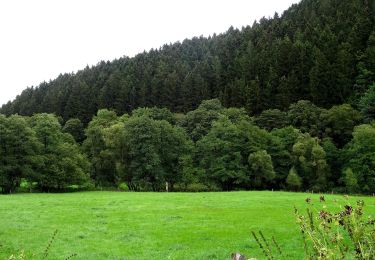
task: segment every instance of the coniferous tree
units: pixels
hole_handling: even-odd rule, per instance
[[[359,102],[359,107],[366,123],[368,123],[375,119],[375,82],[374,84],[369,87],[369,88],[361,98]]]
[[[243,27],[241,30],[230,28],[225,33],[206,38],[198,37],[167,45],[141,53],[132,58],[125,57],[108,62],[103,61],[92,67],[87,67],[76,73],[60,75],[54,80],[26,89],[13,102],[3,105],[1,112],[8,115],[14,113],[25,115],[43,112],[53,113],[66,119],[77,117],[86,125],[99,108],[115,109],[118,113],[130,112],[136,108],[157,106],[166,107],[175,112],[187,112],[197,108],[202,99],[219,98],[224,106],[243,107],[252,114],[258,114],[267,108],[285,110],[293,103],[299,100],[311,100],[317,105],[324,108],[344,103],[355,105],[375,79],[374,56],[374,29],[375,22],[372,1],[351,0],[337,1],[326,1],[322,4],[316,4],[316,0],[305,0],[292,6],[281,15],[268,19],[264,18],[250,26]]]

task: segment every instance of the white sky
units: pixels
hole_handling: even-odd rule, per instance
[[[217,33],[225,32],[231,25],[238,28],[252,24],[255,19],[272,16],[276,10],[280,14],[292,4],[300,0],[203,0],[96,0],[0,0],[0,105],[14,98],[24,89],[29,86],[37,86],[40,82],[52,80],[61,73],[76,71],[83,68],[87,65],[95,65],[101,60],[110,60],[124,56],[133,56],[141,51],[159,47],[165,44],[201,35],[208,36]]]

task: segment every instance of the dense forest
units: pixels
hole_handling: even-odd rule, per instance
[[[163,46],[159,49],[142,53],[132,58],[125,57],[86,68],[76,73],[61,75],[53,80],[25,90],[13,101],[3,105],[0,112],[0,188],[3,193],[11,193],[22,187],[42,191],[62,191],[72,188],[88,189],[113,187],[138,191],[165,190],[167,182],[170,190],[185,191],[257,189],[304,190],[370,193],[375,192],[375,0],[303,0],[281,14],[269,19],[264,18],[240,30],[231,28],[225,33],[206,38],[201,37]]]
[[[170,191],[198,191],[221,190],[262,189],[302,190],[371,193],[375,192],[375,123],[364,123],[370,119],[374,119],[374,113],[368,115],[365,109],[357,111],[348,104],[334,106],[329,109],[319,108],[309,101],[302,100],[292,104],[286,112],[275,109],[265,110],[257,117],[250,117],[244,108],[224,108],[218,99],[203,101],[196,109],[185,114],[175,114],[165,108],[140,108],[133,110],[131,114],[118,115],[113,111],[101,108],[85,128],[79,119],[73,118],[61,125],[62,118],[52,114],[40,113],[30,117],[17,115],[5,116],[0,114],[0,187],[3,193],[13,192],[21,186],[40,191],[64,191],[74,186],[81,189],[117,187],[124,190],[147,191],[164,191],[167,183]],[[373,108],[375,97],[375,84],[360,100],[364,104],[371,99]]]
[[[270,19],[264,18],[250,26],[244,27],[240,30],[231,28],[225,33],[206,38],[202,37],[186,40],[142,53],[132,58],[125,57],[109,62],[101,62],[95,66],[86,68],[76,73],[64,74],[51,81],[27,89],[13,101],[2,106],[1,113],[8,115],[17,113],[21,115],[31,115],[44,112],[62,116],[65,121],[76,116],[86,125],[100,108],[114,109],[118,114],[129,113],[137,107],[165,107],[174,112],[186,112],[197,108],[201,101],[213,98],[219,98],[225,107],[243,107],[252,115],[256,115],[269,108],[284,110],[299,100],[309,100],[318,106],[327,108],[347,102],[356,108],[358,99],[375,79],[375,0],[303,0],[298,4],[293,5],[280,16],[276,14]]]

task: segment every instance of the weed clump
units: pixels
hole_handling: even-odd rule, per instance
[[[311,208],[307,208],[307,215],[301,214],[295,207],[295,215],[303,238],[305,251],[307,259],[368,259],[370,260],[375,259],[375,219],[370,216],[364,216],[364,201],[360,200],[353,206],[348,202],[343,206],[339,206],[340,210],[337,212],[327,210],[327,207],[323,206],[323,209],[314,213]]]
[[[358,200],[354,206],[349,203],[349,196],[344,196],[346,202],[343,206],[339,206],[339,211],[329,211],[326,205],[323,205],[323,209],[319,210],[314,209],[311,198],[306,198],[305,201],[309,207],[306,210],[306,214],[301,214],[295,207],[295,216],[302,235],[305,253],[308,260],[317,259],[321,260],[348,259],[375,260],[375,219],[371,216],[365,216],[364,211],[364,200]],[[272,241],[276,250],[272,250],[270,244],[260,230],[258,235],[252,230],[252,235],[263,254],[268,259],[283,259],[285,258],[279,245],[272,235]],[[319,200],[322,204],[327,200],[321,195]],[[335,204],[338,201],[334,200]]]

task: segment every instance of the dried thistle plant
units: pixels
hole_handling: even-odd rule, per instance
[[[53,234],[46,247],[44,251],[44,253],[42,259],[46,259],[48,257],[49,251],[52,245],[52,244],[54,241],[58,232],[58,230],[56,229]]]
[[[330,212],[325,209],[317,211],[315,215],[311,209],[307,208],[307,216],[299,213],[297,209],[295,209],[296,218],[299,225],[305,246],[305,250],[307,259],[358,259],[371,260],[375,259],[375,220],[363,215],[364,202],[360,199],[354,207],[348,203],[341,207],[340,212]]]

